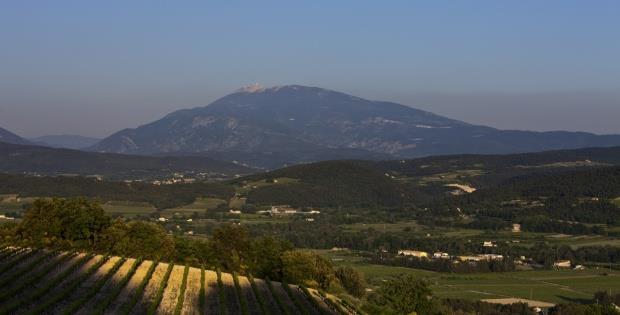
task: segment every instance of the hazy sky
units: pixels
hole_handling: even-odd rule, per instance
[[[149,122],[177,109],[205,105],[243,85],[256,82],[266,85],[298,84],[324,87],[368,98],[396,101],[458,119],[503,128],[545,130],[583,130],[601,133],[620,133],[620,1],[564,0],[460,1],[456,0],[400,1],[283,1],[89,1],[81,0],[69,1],[3,0],[0,4],[0,125],[23,136],[66,133],[101,136]]]

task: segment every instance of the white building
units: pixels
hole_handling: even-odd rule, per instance
[[[433,254],[433,258],[438,259],[449,259],[450,257],[451,256],[447,253],[443,252],[436,252]]]
[[[569,260],[561,260],[554,262],[554,266],[556,268],[571,268],[571,261]]]
[[[407,256],[411,256],[419,258],[428,258],[429,256],[429,254],[427,252],[414,250],[399,250],[398,253],[398,255]]]

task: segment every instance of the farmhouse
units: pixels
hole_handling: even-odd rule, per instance
[[[272,215],[285,215],[294,214],[298,213],[298,210],[288,205],[281,205],[277,206],[272,206],[270,210],[259,211],[259,213],[268,213]]]
[[[449,259],[450,257],[451,256],[447,253],[443,252],[436,252],[433,254],[433,258],[438,259]]]
[[[561,260],[554,262],[554,266],[556,268],[571,268],[571,261],[569,260]]]
[[[519,224],[512,224],[512,232],[515,233],[520,233],[521,231],[521,225]]]
[[[457,256],[457,259],[461,261],[477,262],[484,261],[496,261],[501,260],[503,259],[503,255],[493,254],[480,254],[476,255],[469,255]]]
[[[2,214],[0,214],[0,219],[10,220],[14,220],[14,218],[12,217],[7,217],[6,215]]]
[[[419,258],[428,258],[429,256],[429,254],[427,252],[414,250],[399,250],[398,253],[398,255],[407,256],[411,256]]]

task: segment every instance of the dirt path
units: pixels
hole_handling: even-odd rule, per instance
[[[135,291],[140,284],[143,280],[149,269],[153,263],[152,261],[144,261],[138,268],[125,287],[121,292],[118,297],[108,308],[105,312],[106,315],[112,315],[120,313],[121,307],[131,299],[135,293]]]
[[[156,268],[149,282],[146,287],[143,295],[134,308],[131,313],[136,315],[143,314],[147,313],[150,306],[153,301],[168,267],[168,263],[160,263]]]
[[[162,300],[155,314],[159,314],[163,315],[168,314],[173,314],[175,310],[179,295],[182,283],[185,266],[179,265],[175,265],[173,269],[164,292]]]
[[[83,306],[76,314],[81,315],[86,315],[90,313],[100,303],[106,298],[119,283],[128,272],[135,261],[135,259],[127,259],[121,266],[117,272],[109,278],[105,285],[101,289],[96,295],[86,303]]]

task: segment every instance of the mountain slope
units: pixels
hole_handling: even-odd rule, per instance
[[[133,129],[127,129],[110,136],[91,148],[96,151],[107,152],[147,154],[178,152],[207,152],[211,154],[233,152],[252,154],[265,153],[326,151],[327,153],[306,160],[297,158],[284,159],[282,164],[332,159],[331,154],[342,149],[356,150],[352,156],[340,154],[340,158],[359,158],[368,152],[407,158],[444,154],[475,153],[479,154],[524,152],[599,146],[620,145],[620,136],[600,136],[588,133],[574,132],[538,132],[503,130],[468,124],[402,105],[388,102],[372,101],[333,91],[318,88],[293,85],[263,89],[241,90],[217,100],[208,106],[174,112],[155,122]],[[259,165],[265,161],[253,161]]]
[[[57,174],[71,174],[90,175],[95,174],[124,179],[129,178],[140,178],[177,172],[194,172],[219,173],[231,175],[252,173],[253,170],[233,163],[220,161],[203,157],[156,157],[88,152],[66,149],[57,149],[39,146],[10,144],[0,142],[0,172],[17,173],[35,173],[52,175]]]
[[[17,135],[7,130],[0,127],[0,142],[10,143],[17,144],[31,144],[28,140],[24,139]]]
[[[47,135],[31,139],[30,140],[36,143],[40,143],[51,147],[58,148],[77,149],[81,149],[89,147],[95,144],[101,140],[101,139],[76,135]]]

